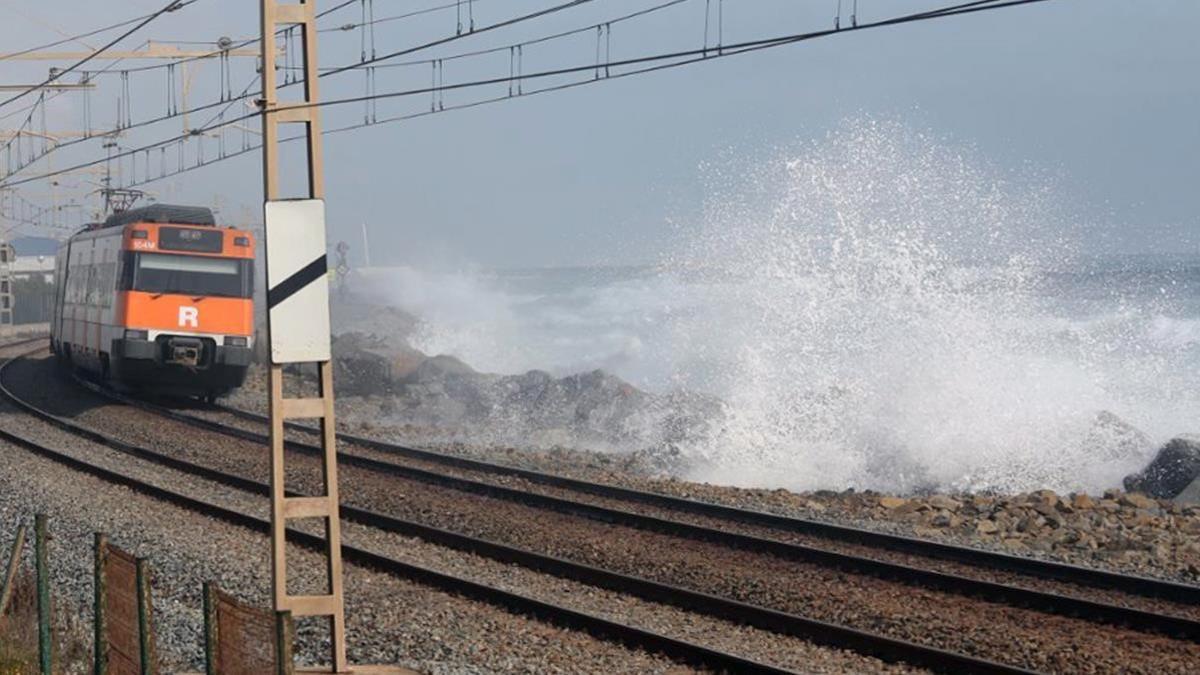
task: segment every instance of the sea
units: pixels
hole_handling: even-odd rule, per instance
[[[415,264],[375,269],[363,283],[367,294],[416,314],[423,321],[414,342],[424,352],[454,354],[478,370],[514,374],[537,368],[561,375],[602,368],[649,392],[692,391],[717,397],[724,411],[701,435],[671,450],[687,458],[687,478],[740,486],[828,489],[1015,491],[1037,489],[1100,492],[1143,465],[1165,440],[1200,430],[1200,247],[1153,254],[1093,250],[1086,220],[1074,217],[1045,182],[1005,174],[954,145],[892,124],[855,123],[805,146],[756,163],[746,182],[714,187],[703,219],[676,226],[655,259],[634,264],[494,269],[478,266],[427,268]],[[612,452],[645,451],[636,437]]]

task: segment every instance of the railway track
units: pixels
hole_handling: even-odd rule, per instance
[[[887,533],[822,521],[780,515],[580,479],[437,452],[339,432],[338,440],[402,458],[485,474],[514,477],[530,483],[632,504],[644,504],[682,513],[756,526],[829,540],[956,562],[977,567],[1100,589],[1109,589],[1150,598],[1159,598],[1200,606],[1200,587],[1142,576],[1126,574]],[[95,388],[98,393],[126,404],[201,428],[256,442],[267,442],[267,435]],[[344,452],[339,456],[345,463],[397,474],[403,467]],[[261,425],[269,423],[265,417],[248,411],[221,405],[209,405],[215,411]],[[289,439],[286,446],[299,452],[312,453],[317,446]],[[315,429],[289,420],[285,425],[289,431],[315,435]],[[507,497],[537,499],[512,492],[496,492]],[[461,488],[477,490],[486,489],[465,483],[457,483]],[[616,515],[609,512],[596,512],[601,518]]]
[[[938,670],[968,670],[982,672],[1012,672],[1004,666],[991,662],[967,664],[948,660],[944,649],[930,659],[923,655],[901,654],[915,646],[883,636],[874,636],[794,615],[576,563],[349,506],[343,506],[343,518],[390,532],[413,536],[445,546],[520,565],[559,576],[704,613],[717,614],[764,629],[879,656],[887,660],[919,664]],[[884,577],[901,578],[906,582],[1040,609],[1050,613],[1087,616],[1089,620],[1133,626],[1141,631],[1161,631],[1195,641],[1198,635],[1196,623],[1188,619],[982,582],[911,568],[898,568],[876,560],[871,563],[836,555],[815,558],[826,564]],[[128,444],[76,425],[75,431],[128,453],[257,494],[265,494],[268,486]],[[614,517],[630,525],[662,530],[663,523],[627,519],[632,515],[593,510],[594,506],[557,502],[542,495],[532,501],[552,508],[613,523]],[[726,532],[718,536],[702,528],[667,522],[671,534],[709,540],[715,539],[737,546],[769,546],[773,543]],[[137,401],[123,401],[154,413],[183,418],[217,432],[223,425]],[[495,496],[494,490],[500,489],[504,498],[518,498],[504,487],[454,484],[461,479],[443,476],[430,482]],[[784,543],[774,541],[773,554],[812,561],[813,551],[792,551]],[[262,440],[249,431],[226,428],[222,431],[250,440]],[[370,463],[360,465],[393,474],[399,465],[381,466]],[[875,637],[896,642],[881,649]],[[292,442],[292,450],[305,451],[303,444]],[[354,463],[353,454],[343,460]],[[60,419],[56,423],[72,424]]]
[[[824,622],[690,590],[574,562],[406,520],[365,509],[343,506],[343,518],[382,530],[417,537],[435,543],[574,580],[706,614],[719,615],[771,631],[851,649],[893,661],[922,664],[931,669],[987,671],[1005,670],[1002,665],[986,661],[969,665],[947,661],[946,653],[926,656],[901,656],[899,652],[913,649],[911,643]],[[934,586],[966,596],[984,596],[999,602],[1035,607],[1052,614],[1081,615],[1090,620],[1132,626],[1144,632],[1165,632],[1196,641],[1196,623],[1183,618],[993,584],[980,585],[978,580],[956,578],[917,569],[900,569],[908,584]],[[127,443],[75,424],[74,431],[132,455],[262,496],[267,485]],[[613,514],[593,512],[588,504],[551,503],[551,508],[610,522]],[[863,561],[852,560],[849,565],[858,572],[896,578],[896,569],[876,560],[863,567]],[[757,539],[733,539],[733,545],[763,545]],[[128,401],[154,413],[171,412],[135,401]],[[823,558],[831,565],[845,565],[845,556]],[[777,555],[791,556],[786,544],[774,543],[783,547],[772,551]],[[713,538],[712,532],[692,532],[696,538]],[[799,551],[798,560],[810,560],[811,551]],[[882,650],[875,639],[894,640]],[[479,490],[479,485],[468,485],[468,491]],[[491,485],[483,493],[503,487]],[[57,418],[55,424],[73,424]],[[511,499],[519,495],[504,494]]]
[[[876,657],[884,661],[909,664],[943,672],[1017,673],[1030,671],[970,656],[778,611],[544,555],[352,507],[343,507],[343,518],[384,531],[417,537],[445,546],[536,569],[543,572],[775,632]],[[544,619],[553,623],[669,656],[675,660],[719,671],[775,673],[791,671],[730,653],[645,630],[405,562],[347,544],[342,554],[349,561]],[[0,394],[23,411],[55,427],[129,455],[257,495],[267,495],[268,485],[133,445],[79,425],[29,403],[13,393],[2,378],[14,359],[7,359],[0,368]],[[0,430],[0,437],[49,459],[216,519],[268,533],[268,520],[195,498],[178,491],[166,489],[54,449],[7,430]],[[289,528],[289,541],[317,549],[322,543],[320,536]]]
[[[850,572],[903,581],[910,584],[1021,607],[1200,641],[1200,620],[1041,590],[926,569],[912,564],[904,564],[715,528],[469,479],[341,451],[339,460],[346,465],[458,490],[664,534],[768,553],[787,559],[819,564]],[[1011,572],[1017,567],[1027,576],[1153,598],[1164,598],[1183,605],[1198,605],[1197,587],[1165,581],[1031,559],[928,541],[714,505],[481,462],[345,435],[345,441],[423,460],[432,455],[452,466],[485,466],[489,472],[517,471],[523,477],[534,476],[539,484],[564,482],[580,492],[597,493],[612,489],[617,494],[635,493],[633,499],[661,498],[699,514],[714,506],[733,521],[760,516],[795,529],[818,527],[842,541],[854,537],[854,544],[866,542],[880,547],[944,559],[953,555],[955,562],[978,561],[979,566]],[[257,443],[268,442],[264,434],[186,414],[86,384],[94,392],[122,403],[199,428]],[[452,532],[416,534],[421,526],[410,522],[407,532],[428,540],[435,536],[448,545]],[[288,449],[310,455],[320,453],[319,447],[288,439]],[[355,518],[353,507],[347,507],[346,517],[371,525],[384,515],[371,512]],[[493,557],[506,555],[509,562],[519,562],[516,557],[475,544],[474,552]],[[226,408],[222,410],[261,422],[258,416]],[[589,575],[581,570],[569,572],[559,569],[555,574]],[[265,490],[261,483],[243,486],[248,489]],[[456,548],[471,545],[458,540]]]
[[[850,647],[864,653],[881,654],[855,643],[860,636],[834,635],[835,642],[829,642],[829,622],[817,622],[762,607],[729,601],[711,594],[696,593],[594,567],[585,566],[492,542],[365,510],[344,507],[343,518],[396,533],[411,535],[449,547],[472,552],[606,588],[614,589],[682,607],[718,612],[749,624],[790,635],[801,635],[823,643]],[[901,570],[906,582],[918,586],[927,581],[963,595],[981,595],[1013,604],[1036,607],[1048,613],[1086,616],[1088,620],[1128,625],[1145,632],[1163,631],[1195,642],[1198,626],[1189,619],[1014,588],[980,585],[978,581],[959,579],[918,570]],[[140,455],[145,459],[192,472],[206,473],[210,479],[261,495],[266,486],[235,475],[224,473],[125,443],[124,452]],[[874,569],[856,569],[884,577],[896,577],[896,570],[873,560]],[[122,443],[91,430],[80,428],[82,432],[94,434],[100,439]],[[916,664],[914,657],[896,659],[894,654],[886,658]],[[846,559],[835,557],[828,564],[843,565]],[[694,532],[696,538],[712,538],[710,533]],[[741,540],[734,545],[756,544],[762,542]],[[595,519],[597,514],[584,508],[582,513]],[[808,559],[812,552],[804,551],[798,559]],[[611,521],[612,514],[603,514],[599,520]],[[853,560],[851,566],[863,566],[862,560]],[[813,636],[811,631],[820,629],[823,635]],[[774,552],[788,555],[785,547]],[[970,670],[980,670],[981,666],[972,666]],[[948,669],[963,669],[961,664]],[[489,492],[500,486],[489,486]]]

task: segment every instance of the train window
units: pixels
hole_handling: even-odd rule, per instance
[[[89,265],[87,268],[87,275],[84,304],[93,305],[99,304],[96,302],[97,278],[97,265]]]
[[[122,286],[128,285],[129,289],[155,293],[172,293],[234,297],[252,297],[252,261],[244,259],[149,253],[136,253],[131,265],[127,259],[126,266],[133,268],[132,275],[126,274]]]
[[[106,308],[111,307],[114,295],[114,286],[116,267],[116,262],[107,262],[101,265],[101,271],[99,289],[101,305]]]

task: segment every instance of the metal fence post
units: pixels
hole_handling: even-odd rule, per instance
[[[216,588],[214,582],[203,582],[203,601],[206,669],[206,675],[217,675],[217,653],[219,636],[218,631]]]
[[[48,517],[44,514],[35,514],[35,562],[36,566],[39,661],[41,675],[52,675],[51,609],[50,602],[50,586],[48,560]]]
[[[276,611],[276,675],[294,675],[294,657],[293,653],[294,633],[294,624],[291,611]]]
[[[98,531],[94,536],[94,666],[93,671],[95,675],[106,675],[108,667],[107,659],[108,653],[107,634],[105,622],[106,616],[106,599],[107,591],[104,571],[108,553],[107,535]]]
[[[136,570],[138,615],[139,627],[140,661],[142,675],[152,675],[157,672],[157,664],[152,616],[152,602],[150,582],[150,570],[149,561],[143,558],[138,558]]]
[[[12,594],[15,578],[20,566],[20,560],[26,534],[26,527],[23,523],[19,525],[11,550],[9,561],[2,591],[0,591],[0,615],[3,615],[6,610]]]

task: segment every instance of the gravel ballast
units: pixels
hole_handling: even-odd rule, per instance
[[[678,667],[662,659],[560,630],[459,599],[401,582],[385,576],[347,568],[348,627],[357,641],[351,643],[352,657],[373,661],[396,661],[425,670],[451,672],[480,671],[657,672]],[[86,478],[75,481],[76,493],[52,492],[41,496],[89,504],[88,510],[104,515],[95,519],[72,518],[45,506],[63,526],[81,532],[84,547],[90,542],[90,530],[100,528],[114,533],[114,542],[138,554],[150,553],[155,563],[161,629],[172,636],[163,641],[164,655],[181,665],[196,667],[199,656],[199,589],[202,578],[212,578],[239,595],[265,603],[268,582],[267,539]],[[421,564],[619,620],[721,648],[776,656],[775,662],[806,672],[873,672],[907,670],[862,657],[656,605],[409,540],[347,526],[346,539],[363,540],[372,548]],[[187,494],[264,516],[266,501],[123,456],[7,410],[0,414],[0,422],[86,458],[177,490],[186,485]],[[36,466],[4,480],[24,479],[28,482],[6,492],[21,494],[48,474],[72,472],[27,454],[21,461]],[[433,655],[422,659],[406,648],[419,639]],[[308,638],[304,653],[310,659],[316,656],[316,635],[300,635]],[[90,576],[74,594],[84,604],[90,595]],[[318,560],[311,554],[298,552],[305,568],[314,569]],[[411,613],[409,599],[419,595],[423,611]],[[215,530],[230,530],[231,541],[209,535]],[[497,651],[504,659],[481,658],[479,654]],[[468,619],[447,610],[458,604]],[[86,551],[80,569],[91,569]],[[534,635],[533,648],[521,637]],[[205,532],[203,537],[188,536],[187,532]],[[82,418],[86,403],[74,411]],[[554,646],[538,636],[553,637]],[[509,649],[514,639],[523,647]],[[9,448],[14,457],[25,451]],[[424,616],[434,610],[437,621]],[[203,524],[176,522],[199,519]],[[109,501],[109,490],[119,495]],[[246,577],[247,570],[261,570]],[[513,631],[503,621],[513,622]]]
[[[471,496],[452,495],[449,491],[342,467],[343,496],[347,500],[428,523],[533,548],[617,570],[681,584],[770,607],[802,613],[943,647],[1041,669],[1082,672],[1102,672],[1122,668],[1152,672],[1185,672],[1184,664],[1197,655],[1195,645],[993,604],[982,614],[977,603],[963,598],[835,572],[821,568],[695,542],[680,546],[669,538],[533,510],[522,506]],[[214,434],[191,430],[206,441],[177,446],[180,452],[209,465],[220,463],[223,471],[233,467],[247,475],[263,475],[266,457],[261,447]],[[177,440],[181,432],[167,432],[172,423],[165,421],[142,429],[129,419],[117,423],[141,442],[162,444]],[[114,406],[105,420],[120,419]],[[144,416],[139,410],[124,414]]]

